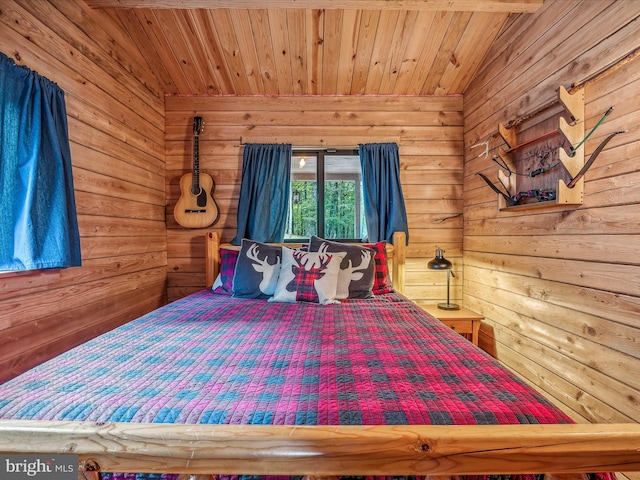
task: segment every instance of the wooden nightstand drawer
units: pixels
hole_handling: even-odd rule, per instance
[[[483,318],[482,316],[465,308],[461,308],[457,310],[446,310],[440,309],[435,305],[424,305],[419,306],[450,328],[456,332],[467,338],[477,346],[478,342],[480,324]]]
[[[440,319],[441,322],[446,325],[450,328],[461,334],[473,334],[473,321],[469,320]]]

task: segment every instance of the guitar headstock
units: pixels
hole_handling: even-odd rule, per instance
[[[193,122],[193,135],[196,136],[203,132],[204,127],[204,123],[201,116],[195,116]]]

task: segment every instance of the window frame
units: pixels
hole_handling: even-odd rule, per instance
[[[317,230],[316,235],[325,239],[325,222],[326,218],[325,211],[325,156],[337,156],[341,155],[348,156],[359,157],[359,149],[356,147],[329,148],[317,147],[293,147],[292,153],[292,157],[313,156],[316,158],[316,165],[317,203]],[[357,243],[362,242],[362,238],[332,238],[329,240],[347,243]],[[300,243],[300,241],[309,241],[309,238],[285,239],[283,243]],[[292,177],[288,181],[293,182]],[[362,169],[360,173],[362,178]]]

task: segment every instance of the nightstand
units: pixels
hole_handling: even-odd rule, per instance
[[[479,329],[480,324],[484,317],[469,310],[461,307],[459,310],[446,310],[440,309],[435,305],[427,305],[421,304],[420,307],[449,327],[470,340],[474,344],[478,346]]]

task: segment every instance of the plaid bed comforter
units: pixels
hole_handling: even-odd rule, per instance
[[[481,350],[431,317],[400,294],[387,294],[364,300],[352,300],[336,305],[270,303],[264,300],[238,299],[203,290],[100,336],[45,363],[0,386],[0,418],[164,423],[263,424],[306,425],[568,423],[572,421]]]

